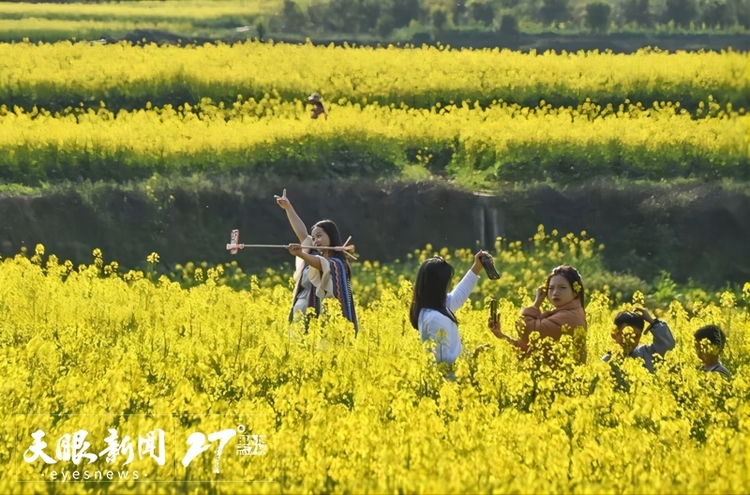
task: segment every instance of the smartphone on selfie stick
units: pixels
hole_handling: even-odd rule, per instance
[[[500,278],[500,276],[495,267],[493,259],[491,255],[487,254],[481,258],[481,262],[487,274],[489,279],[496,280]]]
[[[497,300],[493,298],[491,298],[490,303],[490,318],[492,322],[497,322],[498,317],[497,310]]]

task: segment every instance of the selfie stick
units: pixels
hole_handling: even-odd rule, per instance
[[[249,248],[279,248],[288,249],[289,245],[259,244],[239,244],[239,230],[236,229],[231,232],[230,243],[226,245],[226,249],[230,251],[231,254],[236,254],[240,249]],[[311,249],[320,250],[328,250],[341,251],[347,256],[355,260],[358,258],[349,252],[354,250],[355,246],[348,244],[351,239],[351,235],[344,244],[343,246],[321,246],[311,247]]]

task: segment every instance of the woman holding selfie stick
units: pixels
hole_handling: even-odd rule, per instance
[[[537,289],[535,303],[530,307],[524,308],[520,314],[522,320],[518,321],[517,326],[520,335],[518,339],[513,338],[503,332],[500,323],[499,318],[494,321],[490,320],[488,326],[497,338],[505,340],[528,356],[530,349],[530,334],[537,331],[542,339],[546,338],[559,342],[564,334],[573,336],[576,355],[575,358],[578,363],[585,363],[587,356],[586,350],[585,333],[587,326],[584,308],[585,298],[585,291],[581,277],[576,269],[568,265],[562,265],[553,269],[545,284]],[[554,306],[553,310],[542,312],[540,308],[545,299],[549,299],[550,303]],[[576,329],[582,329],[584,333],[576,333]],[[550,356],[545,354],[545,361],[549,361]]]
[[[287,197],[285,188],[281,196],[274,196],[278,205],[285,210],[290,224],[301,243],[290,244],[288,249],[296,258],[294,279],[295,288],[292,306],[289,317],[290,322],[299,316],[305,317],[305,326],[307,327],[306,313],[308,308],[314,308],[316,316],[321,313],[321,300],[327,297],[336,298],[340,303],[343,316],[354,324],[355,336],[359,330],[351,287],[351,273],[349,263],[343,250],[321,249],[325,247],[342,246],[341,237],[337,226],[333,221],[325,219],[316,223],[308,234],[307,228],[294,209]]]

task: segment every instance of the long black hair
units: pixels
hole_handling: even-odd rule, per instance
[[[312,226],[311,231],[317,227],[321,228],[327,235],[330,241],[330,246],[341,246],[342,244],[341,236],[337,225],[331,220],[327,219],[323,219]],[[342,251],[332,251],[330,256],[340,259],[343,262],[346,269],[346,274],[348,278],[351,278],[351,273],[348,259]]]
[[[458,325],[458,322],[454,314],[446,308],[447,289],[454,273],[454,268],[441,257],[434,257],[426,260],[420,267],[417,275],[410,312],[410,322],[414,328],[418,329],[419,316],[422,309],[432,309],[441,313]]]

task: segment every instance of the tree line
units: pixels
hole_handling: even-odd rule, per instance
[[[597,33],[605,33],[613,28],[653,29],[658,24],[684,28],[696,27],[720,30],[735,28],[750,28],[750,2],[742,0],[635,0],[579,2],[575,3],[568,0],[336,0],[311,3],[304,8],[293,0],[284,0],[282,10],[264,26],[261,20],[257,27],[261,38],[267,31],[287,33],[323,32],[353,34],[369,34],[386,37],[399,28],[430,29],[439,32],[449,29],[477,28],[494,30],[504,34],[517,34],[526,25],[587,30]]]

